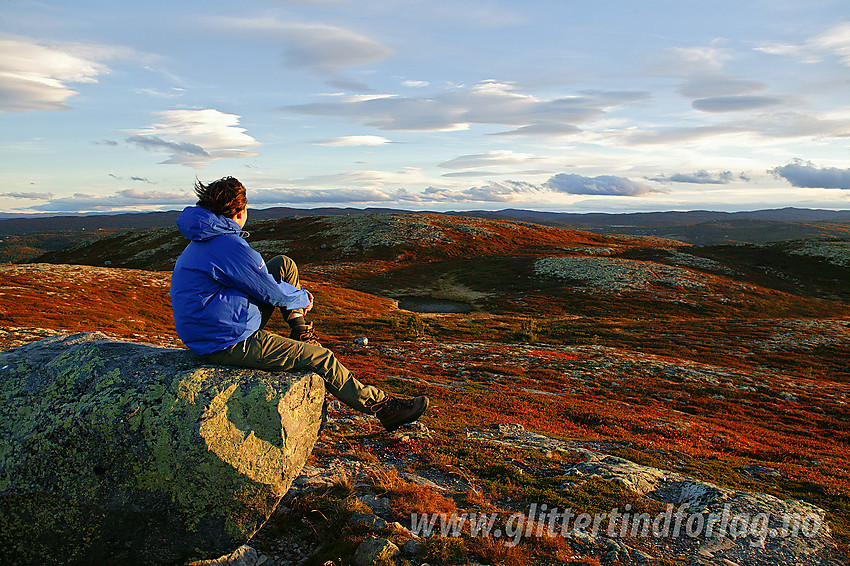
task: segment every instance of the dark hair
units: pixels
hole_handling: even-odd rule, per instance
[[[194,187],[198,200],[197,205],[207,209],[217,215],[232,217],[247,207],[246,189],[235,177],[225,177],[205,185],[196,179]]]

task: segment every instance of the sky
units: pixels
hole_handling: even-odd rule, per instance
[[[234,175],[246,186],[250,207],[374,207],[440,211],[522,209],[573,212],[625,212],[679,210],[751,210],[786,207],[850,209],[850,8],[846,0],[589,1],[405,0],[77,1],[0,1],[0,213],[69,213],[178,210],[195,202],[192,184]]]

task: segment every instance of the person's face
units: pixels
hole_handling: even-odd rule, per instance
[[[235,215],[233,218],[234,221],[236,221],[240,228],[244,228],[247,221],[248,212],[246,207]]]

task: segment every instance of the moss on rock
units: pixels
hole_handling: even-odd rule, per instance
[[[5,564],[83,564],[119,560],[125,564],[166,564],[219,556],[245,543],[264,523],[303,466],[315,442],[321,422],[325,387],[320,377],[313,373],[292,374],[209,366],[187,351],[110,340],[98,332],[56,336],[0,354],[0,495],[0,560]]]

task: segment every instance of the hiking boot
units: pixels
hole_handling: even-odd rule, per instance
[[[320,346],[322,345],[318,340],[313,330],[313,323],[308,323],[306,324],[292,326],[290,332],[290,339],[299,341],[313,345]]]
[[[416,421],[425,411],[429,405],[429,399],[425,396],[421,396],[403,399],[387,396],[384,400],[372,406],[371,409],[378,418],[387,431],[391,432],[403,425]]]

